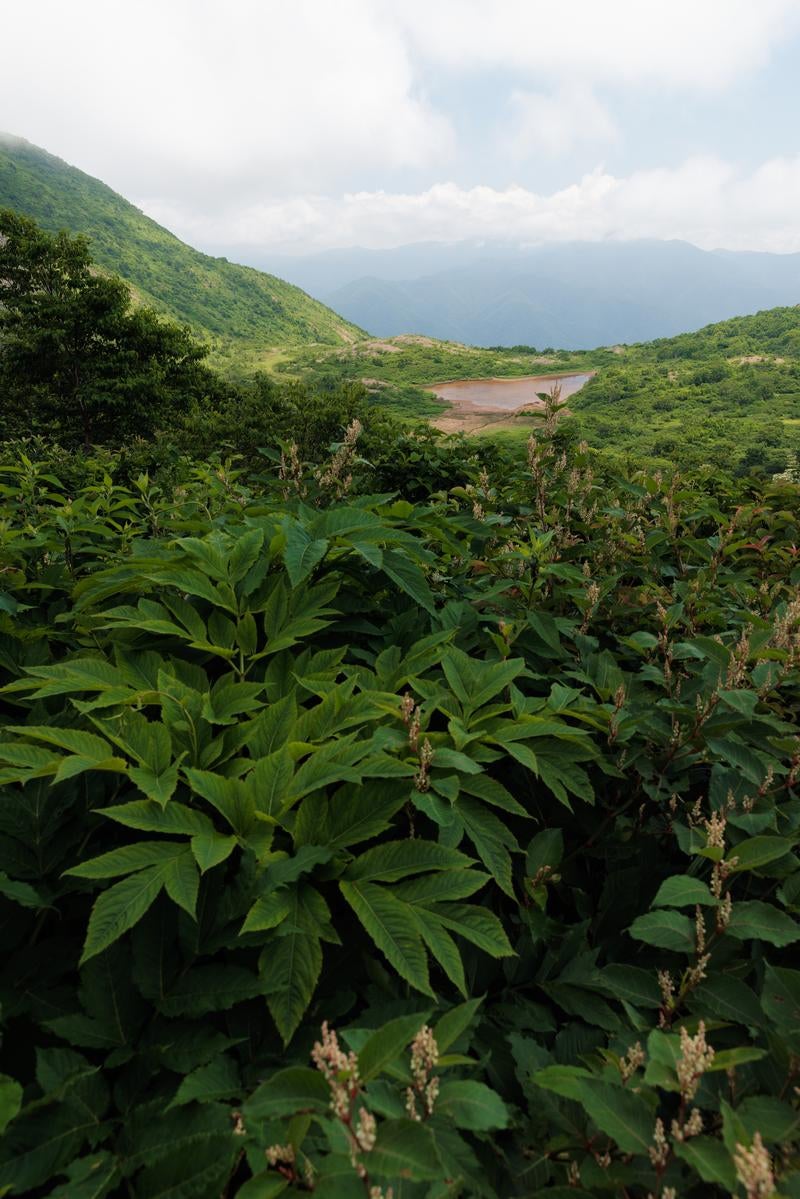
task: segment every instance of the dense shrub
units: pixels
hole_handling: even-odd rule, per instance
[[[83,459],[81,486],[59,480],[57,462],[7,455],[0,479],[0,849],[3,968],[0,1186],[17,1195],[166,1197],[373,1196],[621,1196],[800,1195],[797,1094],[800,976],[796,963],[799,835],[797,488],[731,491],[725,480],[635,476],[597,485],[587,454],[541,438],[523,469],[498,458],[488,470],[464,456],[454,486],[418,462],[410,501],[395,493],[353,495],[346,482],[357,443],[345,443],[315,472],[285,457],[280,469],[242,472],[229,464],[184,464],[182,478],[117,483],[115,461]]]

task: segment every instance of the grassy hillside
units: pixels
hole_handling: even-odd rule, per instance
[[[693,333],[619,349],[572,405],[580,434],[596,447],[635,459],[694,466],[706,463],[727,467],[740,474],[757,467],[770,475],[788,468],[800,451],[800,307],[774,309],[708,326]]]
[[[142,301],[191,326],[222,352],[227,346],[236,358],[257,361],[261,351],[271,347],[316,342],[331,344],[344,343],[362,332],[295,286],[266,273],[197,252],[157,224],[106,185],[22,139],[0,133],[0,204],[30,215],[51,233],[63,228],[90,236],[93,257],[103,267],[126,278]]]
[[[380,403],[408,415],[432,417],[443,414],[443,407],[425,388],[447,379],[494,376],[499,377],[593,370],[596,376],[568,403],[573,430],[593,448],[633,463],[642,461],[662,467],[710,464],[741,473],[756,467],[770,474],[785,470],[800,453],[800,307],[774,309],[712,325],[690,334],[635,345],[610,347],[584,352],[557,351],[544,356],[527,347],[481,349],[422,337],[402,337],[363,341],[344,347],[301,347],[286,356],[275,369],[327,384],[360,378]],[[531,416],[507,421],[502,434],[525,438],[530,431]]]

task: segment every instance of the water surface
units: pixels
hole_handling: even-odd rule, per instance
[[[549,393],[556,384],[560,385],[562,401],[580,390],[592,376],[586,372],[582,374],[529,376],[501,379],[495,378],[458,380],[432,385],[429,389],[439,397],[456,405],[467,404],[475,408],[511,411],[527,405],[539,403],[537,393]]]

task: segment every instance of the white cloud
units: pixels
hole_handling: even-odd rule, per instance
[[[291,0],[233,0],[224,6],[214,0],[138,0],[134,6],[115,0],[26,0],[25,4],[3,6],[3,69],[0,73],[0,126],[42,145],[124,191],[192,199],[197,208],[212,207],[219,194],[272,194],[335,183],[356,162],[367,170],[415,168],[448,159],[453,143],[448,119],[431,108],[420,91],[408,47],[392,20],[381,15],[371,0]]]
[[[457,75],[462,81],[486,69],[516,89],[516,132],[505,148],[512,153],[555,145],[559,137],[581,144],[610,138],[612,121],[597,99],[597,88],[678,88],[695,92],[724,86],[764,65],[774,47],[800,27],[800,0],[508,0],[227,0],[70,0],[27,0],[3,5],[0,126],[35,141],[128,194],[149,195],[211,213],[235,195],[241,201],[352,186],[355,178],[382,180],[424,171],[430,179],[481,159],[469,136],[457,147],[449,115],[426,98],[423,83]]]
[[[713,157],[692,157],[677,168],[638,171],[620,178],[598,169],[567,187],[546,195],[516,185],[501,190],[486,186],[463,188],[451,182],[439,183],[419,193],[357,192],[339,198],[309,195],[253,205],[212,222],[177,211],[150,208],[151,214],[194,243],[227,246],[234,257],[237,245],[293,252],[351,246],[388,247],[412,242],[492,239],[530,243],[584,239],[679,238],[705,248],[760,249],[781,252],[800,252],[800,228],[795,217],[800,206],[800,156],[769,160],[750,173],[738,172],[732,165]]]
[[[510,121],[502,136],[503,148],[513,162],[518,163],[534,155],[542,153],[555,157],[573,152],[575,148],[615,142],[619,137],[619,131],[610,115],[590,89],[580,85],[569,87],[562,87],[552,94],[516,90],[510,97]]]
[[[773,48],[800,24],[800,5],[794,0],[660,0],[522,0],[423,0],[384,0],[385,8],[396,15],[422,55],[455,69],[503,67],[521,71],[535,71],[540,78],[560,80],[578,77],[588,82],[682,86],[697,90],[720,88],[764,64]]]
[[[302,248],[351,244],[387,245],[420,238],[508,236],[532,240],[563,237],[684,236],[699,243],[796,248],[797,159],[775,159],[747,176],[712,158],[693,158],[675,169],[614,175],[598,169],[559,191],[492,186],[517,174],[530,183],[532,163],[559,155],[580,155],[575,174],[621,148],[625,162],[658,161],[658,146],[625,143],[626,111],[645,97],[662,116],[672,99],[734,88],[740,78],[764,69],[776,49],[800,30],[800,0],[518,0],[226,0],[33,0],[12,4],[3,4],[0,126],[30,139],[107,182],[191,240],[222,246],[257,242]],[[493,101],[486,123],[477,118],[482,95]],[[434,181],[450,178],[484,183],[476,188]],[[709,144],[686,130],[685,148]],[[503,129],[493,120],[504,104],[510,118]],[[752,155],[753,132],[742,151]]]

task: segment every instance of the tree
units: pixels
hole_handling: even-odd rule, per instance
[[[51,237],[32,220],[12,210],[0,210],[0,415],[5,436],[45,433],[69,444],[123,443],[132,437],[149,437],[190,401],[216,396],[224,388],[203,361],[208,351],[192,337],[189,330],[162,319],[150,309],[132,307],[130,289],[122,279],[101,274],[91,261],[88,239],[63,232]]]

